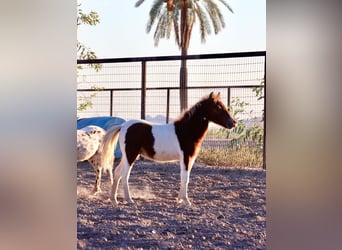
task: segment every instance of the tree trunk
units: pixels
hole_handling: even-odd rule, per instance
[[[174,0],[167,0],[167,7],[168,11],[172,11],[174,7],[173,4],[174,6]]]
[[[187,85],[188,75],[186,61],[184,58],[181,62],[180,75],[180,110],[181,112],[187,109],[188,105]]]
[[[187,55],[188,45],[189,45],[187,41],[188,37],[187,38],[188,28],[187,19],[188,11],[187,7],[186,0],[181,0],[180,4],[181,10],[181,28],[180,26],[181,34],[181,55],[183,56]],[[182,59],[181,61],[180,76],[180,110],[181,112],[187,109],[188,104],[187,103],[188,100],[187,95],[187,75],[188,77],[187,70],[186,59]]]

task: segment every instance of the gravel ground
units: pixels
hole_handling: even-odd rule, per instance
[[[130,182],[131,195],[136,204],[130,205],[123,203],[122,187],[119,187],[120,191],[118,196],[119,206],[114,208],[108,199],[110,187],[107,176],[103,176],[102,183],[102,193],[92,196],[91,192],[95,177],[94,172],[88,163],[79,163],[77,170],[77,243],[78,249],[266,249],[266,204],[265,200],[266,178],[266,171],[259,169],[254,169],[206,166],[202,164],[195,163],[191,173],[189,187],[189,196],[192,206],[188,207],[176,204],[179,188],[179,165],[175,163],[161,164],[143,160],[138,160],[131,173]]]

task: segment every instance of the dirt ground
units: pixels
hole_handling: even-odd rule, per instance
[[[188,207],[177,204],[176,200],[180,187],[179,165],[175,163],[162,164],[144,160],[138,160],[133,168],[130,179],[131,195],[136,204],[130,205],[123,203],[122,187],[119,187],[120,191],[118,196],[119,206],[114,208],[108,199],[110,187],[108,178],[105,174],[102,179],[102,193],[95,196],[91,194],[95,177],[94,171],[88,163],[79,163],[77,169],[77,249],[266,249],[266,204],[265,200],[266,178],[266,171],[259,169],[254,169],[206,166],[202,164],[195,163],[190,176],[189,191],[189,196],[192,206]]]

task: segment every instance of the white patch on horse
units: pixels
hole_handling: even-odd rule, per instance
[[[176,135],[175,130],[174,124],[167,124],[165,125],[154,125],[152,128],[152,133],[155,140],[154,142],[154,146],[153,146],[156,153],[155,154],[153,158],[153,160],[162,162],[173,161],[179,161],[182,152],[180,148],[178,140]]]

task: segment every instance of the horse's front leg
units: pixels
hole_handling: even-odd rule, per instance
[[[188,186],[191,168],[192,168],[193,161],[190,162],[189,161],[187,169],[185,163],[182,161],[181,160],[180,167],[180,177],[181,181],[180,190],[178,198],[178,203],[182,203],[187,206],[191,206],[191,203],[188,198]]]

